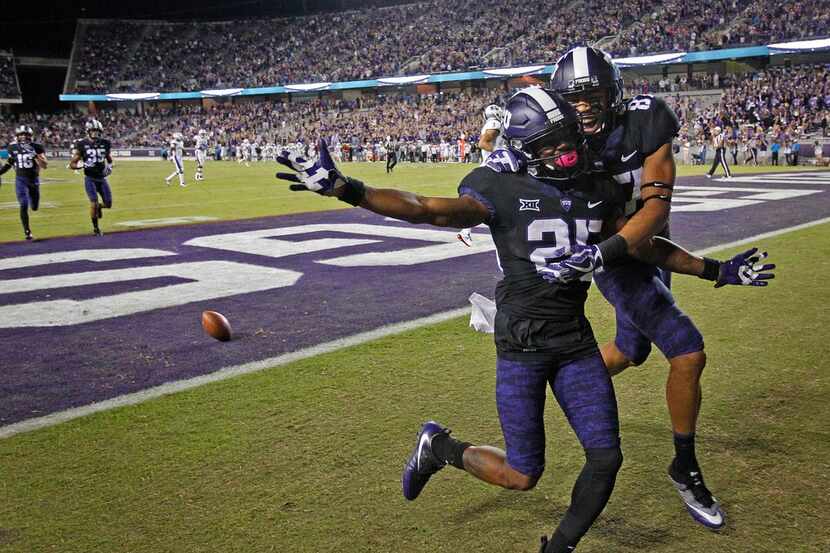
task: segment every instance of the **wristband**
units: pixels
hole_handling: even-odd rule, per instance
[[[349,177],[344,177],[344,191],[338,198],[339,200],[356,207],[360,205],[365,197],[365,187],[364,183],[356,179]]]
[[[705,280],[714,281],[718,279],[720,271],[720,267],[721,263],[717,260],[711,258],[703,257],[704,265],[703,273],[698,277]]]
[[[606,265],[611,262],[626,255],[628,249],[628,245],[625,239],[618,234],[616,234],[598,244],[598,248],[602,257],[603,264]]]

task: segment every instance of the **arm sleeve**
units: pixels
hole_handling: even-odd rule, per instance
[[[458,187],[458,196],[469,196],[477,200],[486,206],[490,215],[487,222],[491,225],[495,222],[497,217],[496,207],[496,201],[494,193],[495,186],[495,173],[486,168],[476,168],[463,179]]]
[[[661,98],[652,97],[649,109],[634,110],[629,113],[635,118],[639,134],[639,151],[645,156],[651,155],[662,146],[672,140],[679,133],[680,125],[675,114]]]
[[[43,146],[41,144],[35,143],[34,142],[33,147],[34,149],[36,154],[45,154],[45,150]]]

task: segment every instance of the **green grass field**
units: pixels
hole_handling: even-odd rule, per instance
[[[548,409],[548,469],[535,490],[525,493],[494,489],[451,467],[436,475],[416,502],[406,503],[400,494],[399,473],[421,421],[433,417],[450,425],[458,437],[481,444],[502,445],[494,400],[494,350],[491,337],[472,332],[461,318],[266,371],[0,441],[0,551],[17,553],[388,552],[536,552],[539,535],[550,532],[566,507],[571,485],[583,462],[577,441],[552,400]],[[709,484],[728,512],[728,528],[716,535],[693,524],[664,473],[673,453],[663,393],[667,363],[656,354],[644,365],[616,378],[626,461],[608,508],[579,548],[580,553],[699,553],[827,553],[830,549],[827,496],[830,472],[830,385],[825,361],[830,354],[826,328],[830,325],[825,276],[830,270],[828,223],[763,241],[782,268],[769,289],[715,289],[699,279],[675,278],[676,295],[706,336],[710,362],[704,376],[704,408],[699,430],[699,453]],[[239,206],[241,217],[289,209],[289,195],[270,185],[265,167],[240,187],[257,192],[257,200]],[[131,185],[118,183],[121,200],[128,204],[128,189],[157,201],[202,193],[208,213],[232,217],[234,212],[197,187],[170,190],[137,180]],[[612,310],[593,291],[587,310],[601,342],[613,334]],[[424,190],[446,189],[462,168],[441,167],[418,173],[437,183]],[[385,183],[381,168],[367,167],[353,173]],[[77,228],[67,213],[59,234]],[[162,175],[161,165],[146,169]],[[227,178],[241,170],[230,166]]]
[[[114,208],[105,212],[102,228],[106,234],[130,229],[117,223],[176,217],[198,216],[229,220],[302,212],[336,209],[348,207],[338,202],[321,200],[313,194],[292,192],[273,176],[282,166],[272,162],[255,163],[250,167],[241,166],[234,162],[207,163],[205,181],[197,183],[192,179],[196,164],[191,160],[185,160],[187,188],[164,185],[164,179],[172,170],[171,163],[160,161],[117,161],[115,171],[110,180],[114,197]],[[41,201],[44,205],[40,211],[31,215],[31,224],[35,237],[42,238],[91,233],[88,202],[83,188],[83,177],[65,169],[66,161],[52,160],[50,168],[42,173]],[[458,182],[474,166],[457,164],[400,164],[392,176],[386,175],[384,163],[341,164],[344,172],[374,185],[398,187],[429,195],[454,195]],[[0,243],[21,240],[22,236],[12,174],[7,173],[0,188]],[[794,169],[790,167],[741,167],[734,168],[736,173]],[[679,168],[680,175],[703,174],[707,167],[689,167]]]

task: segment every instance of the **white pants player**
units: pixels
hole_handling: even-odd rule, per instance
[[[195,180],[203,180],[203,169],[206,159],[206,150],[197,149],[195,153],[196,157],[196,163],[197,167],[196,169]]]
[[[176,155],[171,155],[170,160],[174,165],[175,169],[173,173],[166,177],[165,182],[169,185],[171,180],[178,175],[180,187],[185,187],[183,162],[181,157]]]

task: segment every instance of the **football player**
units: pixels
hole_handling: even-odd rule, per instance
[[[484,124],[481,130],[478,145],[481,151],[481,165],[485,164],[488,156],[496,149],[504,146],[504,140],[502,136],[502,127],[503,111],[501,107],[495,104],[491,104],[486,107],[483,114],[484,120]],[[458,233],[457,238],[468,247],[472,246],[471,228],[465,228]]]
[[[0,169],[0,176],[14,167],[16,175],[15,182],[17,199],[19,203],[20,217],[26,240],[34,240],[30,227],[28,210],[37,211],[39,206],[40,192],[39,187],[40,183],[39,178],[40,170],[46,169],[48,165],[43,145],[33,142],[33,132],[31,127],[21,124],[15,130],[16,140],[7,147],[8,155],[7,161]]]
[[[195,180],[198,181],[204,180],[203,171],[204,165],[207,157],[208,143],[209,139],[207,131],[200,128],[195,139],[195,148],[196,166]]]
[[[184,139],[182,133],[176,132],[171,135],[169,142],[169,148],[168,155],[170,160],[174,166],[174,172],[164,179],[168,187],[172,179],[177,176],[181,187],[186,187],[184,176],[183,156]]]
[[[112,205],[112,194],[107,178],[112,173],[113,165],[110,141],[102,137],[103,127],[99,120],[93,119],[86,122],[85,126],[87,137],[77,142],[74,146],[70,167],[75,170],[83,168],[85,177],[84,182],[87,196],[90,201],[90,213],[94,235],[102,236],[98,221],[103,217],[103,208],[111,209]]]
[[[485,223],[490,227],[505,276],[497,287],[496,343],[497,355],[496,401],[507,450],[470,444],[451,437],[449,429],[431,420],[422,426],[401,478],[405,499],[415,500],[433,474],[450,464],[483,481],[509,489],[528,490],[535,486],[545,467],[544,405],[547,387],[551,387],[585,452],[586,462],[574,486],[570,506],[550,540],[543,538],[543,553],[571,552],[609,501],[622,460],[617,409],[612,383],[583,310],[591,278],[564,282],[550,263],[571,252],[593,245],[610,254],[619,247],[619,240],[601,238],[614,232],[621,221],[621,188],[609,179],[599,179],[587,173],[588,153],[576,112],[559,94],[534,87],[517,92],[505,106],[512,117],[504,132],[511,143],[527,155],[537,177],[521,172],[500,173],[481,166],[461,180],[458,198],[426,197],[398,190],[374,188],[341,174],[330,158],[325,142],[321,142],[318,162],[285,150],[278,160],[297,173],[277,173],[278,178],[292,182],[291,190],[310,190],[386,216],[414,223],[459,228]],[[705,275],[706,262],[662,239],[646,241],[634,253],[651,262],[659,262],[674,271]],[[717,284],[735,284],[748,262],[743,255],[718,266]]]
[[[623,100],[623,84],[618,67],[604,51],[578,46],[561,57],[551,78],[551,88],[562,94],[578,111],[590,148],[601,161],[605,174],[612,176],[625,190],[627,197],[625,213],[627,221],[617,235],[624,249],[632,249],[656,235],[669,237],[668,221],[675,178],[675,164],[671,143],[679,128],[677,117],[661,98],[640,94],[629,100]],[[695,435],[701,400],[700,377],[706,363],[703,338],[691,319],[677,306],[669,290],[670,274],[651,265],[632,259],[595,274],[596,285],[616,311],[617,330],[615,340],[602,346],[602,355],[609,372],[614,376],[628,367],[642,364],[650,354],[652,342],[663,352],[670,364],[666,396],[674,434],[675,456],[669,467],[669,475],[694,520],[711,529],[718,530],[725,524],[724,512],[705,484],[695,452]],[[562,262],[570,266],[565,278],[579,278],[604,262],[600,253],[593,248]],[[706,269],[713,275],[715,266]]]

